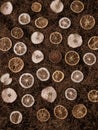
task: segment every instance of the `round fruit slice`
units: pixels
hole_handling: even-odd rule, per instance
[[[89,39],[88,43],[88,47],[92,50],[98,50],[98,36],[93,36]]]
[[[77,93],[76,89],[72,88],[67,88],[65,91],[65,96],[68,100],[72,100],[71,101],[76,99],[77,97]]]
[[[32,74],[28,73],[24,73],[20,76],[19,80],[19,84],[22,85],[20,86],[26,89],[31,88],[34,84],[34,78]]]
[[[24,55],[27,51],[27,46],[22,42],[17,42],[14,46],[13,50],[16,55],[20,56]]]
[[[93,90],[95,89],[91,90],[88,92],[88,97],[89,101],[93,102],[94,103],[98,102],[98,90]]]
[[[41,3],[37,2],[33,2],[31,6],[31,10],[34,12],[40,12],[42,8],[42,7]]]
[[[17,27],[15,27],[11,29],[11,36],[16,39],[19,39],[23,37],[24,33],[22,29],[23,28]]]
[[[53,103],[57,97],[57,93],[55,89],[51,86],[44,88],[41,93],[41,97],[47,101],[48,102]]]
[[[80,21],[80,25],[84,30],[88,30],[92,29],[95,25],[95,18],[93,16],[89,15],[85,15],[81,17]]]
[[[33,44],[39,44],[43,42],[44,38],[44,34],[43,33],[36,31],[38,32],[34,32],[31,36],[31,40]]]
[[[78,70],[76,70],[72,72],[71,76],[71,80],[76,83],[80,83],[84,78],[84,76],[82,72]]]
[[[41,29],[45,28],[48,24],[48,19],[43,17],[38,17],[35,21],[35,25],[37,28],[41,28]]]
[[[10,119],[11,123],[16,124],[20,124],[22,121],[22,113],[19,111],[12,111],[10,114]]]
[[[62,55],[60,51],[56,50],[52,50],[49,54],[49,59],[52,63],[56,63],[55,64],[60,62],[62,58]]]
[[[74,106],[72,110],[72,114],[75,118],[80,119],[85,117],[87,113],[87,109],[85,105],[83,104],[78,104]]]
[[[54,110],[54,114],[56,118],[60,119],[64,119],[67,118],[68,114],[68,110],[62,105],[58,105],[56,106],[55,106]]]
[[[24,13],[20,14],[18,18],[18,22],[22,25],[26,25],[30,23],[31,19],[29,14],[27,13]]]
[[[62,34],[58,32],[52,32],[50,35],[50,42],[53,44],[60,44],[62,41]]]
[[[64,78],[64,73],[62,71],[58,70],[56,70],[52,75],[52,77],[53,81],[57,82],[61,82]]]
[[[22,97],[21,102],[24,107],[32,107],[34,105],[35,101],[34,97],[30,94],[26,94]]]
[[[44,60],[44,56],[43,52],[39,50],[35,50],[32,54],[32,61],[37,64],[38,63],[39,63]]]
[[[10,50],[12,46],[12,42],[10,38],[6,37],[4,37],[0,39],[0,50],[5,52]]]
[[[50,117],[50,113],[49,112],[46,108],[41,108],[43,109],[39,109],[37,112],[37,118],[40,122],[44,122],[48,121]]]
[[[70,51],[66,53],[65,56],[65,61],[67,64],[72,66],[77,65],[80,59],[80,58],[79,54],[75,51]]]
[[[24,65],[24,63],[22,59],[18,57],[13,57],[15,58],[11,58],[8,63],[8,66],[10,70],[14,73],[18,73],[19,72],[23,69]]]
[[[61,13],[63,11],[64,7],[64,5],[61,0],[53,0],[50,5],[50,9],[55,13]]]
[[[70,34],[68,37],[67,41],[69,42],[67,43],[69,47],[74,48],[80,47],[83,43],[83,40],[81,35],[74,33],[75,34]]]
[[[5,2],[1,5],[0,10],[0,12],[4,15],[10,15],[11,14],[13,10],[13,6],[11,2],[10,1],[6,1],[8,2]]]
[[[9,103],[13,103],[17,98],[17,94],[14,89],[10,88],[6,88],[2,91],[1,96],[4,102]]]
[[[96,62],[96,58],[95,54],[94,54],[90,52],[84,54],[83,59],[84,63],[90,66],[95,64]]]
[[[79,0],[74,0],[71,4],[70,6],[71,10],[75,13],[80,13],[84,10],[84,6],[83,2],[82,2]]]
[[[71,25],[71,21],[68,17],[64,17],[60,19],[59,22],[59,27],[63,29],[68,29]]]
[[[50,77],[50,72],[44,67],[42,67],[38,69],[36,73],[37,78],[41,81],[47,81]]]

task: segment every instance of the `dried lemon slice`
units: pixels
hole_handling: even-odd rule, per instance
[[[39,63],[44,60],[44,56],[43,52],[39,50],[35,50],[32,54],[32,61],[37,64],[38,63]]]
[[[41,81],[47,81],[50,77],[50,73],[47,68],[43,67],[42,67],[38,69],[36,73],[37,78]]]
[[[11,14],[13,10],[13,6],[11,2],[10,1],[6,1],[8,2],[5,2],[1,5],[0,10],[0,12],[4,15],[10,15]]]
[[[76,83],[80,83],[84,78],[84,77],[83,73],[79,70],[76,70],[72,72],[71,76],[71,80]]]
[[[83,59],[84,63],[90,66],[95,64],[96,62],[96,58],[95,54],[94,54],[90,52],[84,54]]]
[[[13,103],[17,98],[17,94],[14,89],[10,88],[6,88],[2,91],[1,96],[4,102],[9,103]]]
[[[61,82],[64,78],[64,73],[62,71],[58,70],[57,70],[53,72],[52,77],[53,81],[57,82]]]
[[[23,119],[22,114],[20,111],[12,111],[10,114],[10,122],[14,124],[20,124],[22,121],[22,117]]]
[[[57,93],[55,89],[51,86],[47,86],[49,87],[44,88],[41,93],[41,97],[47,101],[48,102],[53,103],[57,97]]]
[[[48,19],[43,17],[38,17],[35,21],[35,26],[38,28],[42,29],[46,27],[47,27],[48,23]]]
[[[26,25],[30,23],[31,19],[29,14],[27,13],[24,13],[20,14],[18,18],[18,22],[22,25]]]
[[[14,45],[13,49],[14,53],[19,56],[20,56],[24,55],[27,51],[27,46],[22,42],[18,42]]]
[[[77,97],[77,93],[76,89],[72,88],[67,88],[65,91],[65,96],[68,100],[72,100],[71,101],[76,99]]]
[[[34,78],[32,74],[28,73],[23,73],[20,77],[19,79],[19,83],[23,88],[27,89],[32,87],[34,83]]]
[[[64,5],[61,0],[53,0],[50,5],[50,9],[55,13],[61,13],[63,11],[64,7]]]
[[[82,36],[76,33],[72,34],[71,33],[68,37],[67,41],[69,41],[67,43],[69,47],[74,48],[80,47],[83,43],[83,41]]]
[[[35,101],[34,97],[30,94],[26,94],[22,97],[21,102],[24,107],[32,107],[34,105]]]
[[[44,38],[44,34],[43,33],[36,31],[38,32],[34,32],[31,36],[31,40],[33,44],[39,44],[43,42]]]
[[[71,25],[71,20],[67,17],[62,17],[59,21],[59,27],[63,29],[68,29]]]

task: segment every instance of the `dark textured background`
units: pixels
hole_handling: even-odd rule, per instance
[[[13,3],[14,9],[11,15],[7,16],[3,16],[0,12],[0,37],[8,36],[12,40],[13,45],[18,41],[23,41],[27,45],[28,49],[27,53],[22,57],[25,63],[25,67],[20,73],[16,74],[10,72],[7,65],[10,58],[17,56],[13,53],[13,49],[5,53],[0,51],[0,77],[4,73],[9,72],[13,80],[12,84],[8,86],[3,86],[0,82],[0,95],[3,88],[9,87],[13,88],[17,92],[18,96],[17,100],[12,104],[8,104],[4,103],[0,96],[0,130],[98,130],[98,103],[91,103],[87,97],[87,93],[92,89],[98,89],[98,60],[94,65],[90,67],[84,64],[82,59],[83,55],[87,52],[92,52],[96,55],[97,59],[98,59],[98,52],[90,50],[87,45],[87,42],[91,36],[96,35],[98,36],[98,0],[81,0],[84,2],[85,8],[83,12],[79,14],[73,13],[70,9],[70,5],[73,0],[62,0],[65,6],[64,11],[59,14],[56,14],[51,11],[49,7],[51,0],[38,0],[43,6],[41,13],[35,13],[31,11],[31,5],[35,0],[9,0]],[[71,67],[64,62],[64,56],[66,52],[73,49],[67,46],[67,38],[70,33],[79,33],[83,38],[83,45],[75,50],[80,54],[81,59],[78,65]],[[46,82],[42,82],[38,80],[35,74],[37,69],[43,66],[48,68],[51,74],[57,69],[62,70],[65,74],[65,79],[61,83],[57,83],[53,82],[51,78]],[[57,90],[58,96],[54,103],[50,104],[43,100],[40,95],[42,89],[50,85],[51,85]],[[26,90],[21,87],[18,82],[19,76],[24,72],[29,72],[33,74],[35,78],[35,85],[31,88]],[[96,25],[92,30],[86,31],[81,28],[79,24],[80,17],[86,14],[90,14],[94,16],[96,21]],[[72,115],[71,111],[74,105],[79,103],[83,103],[88,109],[88,114],[82,119],[75,119]],[[53,108],[58,104],[62,104],[67,108],[69,113],[68,117],[64,120],[60,120],[55,118],[53,112]],[[49,121],[45,123],[41,123],[37,120],[36,115],[37,110],[44,107],[47,108],[52,116]],[[22,96],[27,93],[31,93],[34,96],[36,101],[33,107],[29,108],[23,107],[20,100]],[[53,49],[60,50],[63,56],[61,62],[57,64],[53,64],[49,61],[48,56],[49,52]],[[21,124],[17,125],[13,125],[9,120],[9,116],[12,110],[19,110],[23,115],[23,120]],[[33,45],[30,40],[31,34],[35,31],[39,30],[44,33],[45,39],[43,43],[38,45]],[[32,52],[37,49],[39,49],[43,51],[45,55],[45,60],[37,65],[31,61],[31,56]],[[77,68],[83,72],[85,77],[83,81],[79,84],[73,83],[70,78],[71,72]],[[50,43],[49,38],[50,33],[54,31],[58,31],[62,33],[63,37],[63,42],[58,45],[54,45]],[[64,94],[64,90],[69,87],[74,87],[78,92],[78,98],[74,101],[69,101],[65,98]],[[49,25],[44,29],[37,29],[34,24],[34,20],[39,16],[43,16],[49,19]],[[31,23],[25,26],[19,25],[17,19],[20,13],[24,12],[30,13],[31,19]],[[58,20],[64,16],[66,16],[70,18],[72,22],[72,26],[69,29],[65,30],[60,29],[58,25]],[[10,32],[14,26],[18,26],[22,28],[24,32],[23,38],[19,40],[15,40],[15,39],[11,37]],[[4,1],[8,0],[0,0],[0,6]]]

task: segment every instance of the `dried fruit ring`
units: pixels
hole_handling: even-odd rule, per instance
[[[62,105],[58,105],[56,106],[55,106],[54,110],[54,114],[56,118],[60,119],[64,119],[67,118],[68,114],[68,110]]]
[[[43,109],[39,109],[37,112],[37,118],[40,122],[44,122],[48,121],[50,117],[50,113],[49,112],[46,108],[41,108]]]
[[[10,50],[12,46],[12,42],[10,38],[6,37],[4,37],[0,39],[0,50],[5,52]]]
[[[80,119],[85,117],[87,113],[87,109],[85,105],[83,104],[78,104],[74,106],[72,110],[72,114],[75,118]]]
[[[22,59],[18,57],[13,57],[15,58],[11,58],[8,63],[8,66],[10,70],[14,73],[18,73],[19,72],[23,69],[24,65],[24,63]]]

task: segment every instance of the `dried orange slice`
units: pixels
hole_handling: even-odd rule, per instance
[[[84,3],[79,0],[74,0],[71,4],[70,6],[71,10],[75,13],[81,13],[84,9]]]
[[[39,109],[37,112],[37,118],[40,122],[44,122],[48,121],[50,117],[50,113],[49,112],[46,108],[41,108],[43,109]]]
[[[24,63],[22,59],[18,57],[13,57],[15,58],[11,58],[8,63],[8,66],[10,70],[14,73],[18,73],[19,72],[23,69],[24,65]]]
[[[83,59],[84,63],[90,66],[95,64],[96,62],[96,57],[94,53],[88,52],[89,53],[85,53],[83,57]]]
[[[64,119],[67,118],[68,114],[68,110],[62,105],[58,105],[56,106],[55,106],[54,110],[54,114],[56,118],[60,119]]]
[[[88,97],[89,101],[93,102],[94,103],[98,102],[98,90],[93,90],[95,89],[91,90],[88,92]]]
[[[45,28],[48,24],[48,19],[43,17],[38,17],[35,21],[35,25],[37,28],[41,28],[41,29]]]
[[[38,69],[36,73],[37,78],[41,81],[47,81],[50,77],[50,73],[47,68],[43,67],[42,67]]]
[[[22,29],[23,28],[17,27],[15,27],[11,29],[11,36],[16,39],[19,39],[23,37],[24,33]]]
[[[31,6],[31,10],[34,12],[40,12],[42,8],[42,7],[41,3],[37,2],[33,2]]]
[[[57,70],[53,72],[52,77],[53,81],[57,82],[61,82],[64,78],[64,73],[62,71],[58,70]]]
[[[75,118],[80,119],[85,117],[87,113],[87,109],[85,105],[83,104],[78,104],[74,106],[72,110],[72,114]]]
[[[20,124],[22,121],[22,113],[19,111],[12,111],[10,114],[10,119],[11,123],[16,124]]]
[[[61,33],[57,32],[52,32],[50,35],[50,42],[53,44],[60,44],[62,42],[62,38],[63,38]]]
[[[20,56],[24,55],[27,51],[27,46],[22,42],[18,42],[14,45],[13,49],[14,53],[19,56]]]
[[[65,55],[65,61],[67,64],[72,66],[77,65],[80,59],[80,58],[79,54],[75,51],[68,51]]]
[[[19,84],[22,85],[20,86],[26,89],[31,88],[33,86],[34,82],[34,78],[32,74],[28,73],[24,73],[20,76],[19,80]]]
[[[88,47],[92,50],[98,50],[98,36],[93,36],[89,39],[88,43]]]
[[[24,107],[32,107],[34,105],[35,101],[34,97],[30,94],[26,94],[22,97],[21,102]]]
[[[10,38],[6,37],[4,37],[0,39],[0,50],[5,52],[10,50],[12,46],[12,42]]]
[[[79,70],[76,70],[72,72],[71,76],[71,80],[76,83],[80,83],[84,78],[84,77],[83,73]]]

